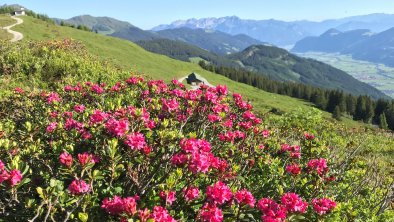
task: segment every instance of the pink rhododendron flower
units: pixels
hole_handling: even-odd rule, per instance
[[[282,144],[281,147],[281,152],[286,152],[290,153],[290,157],[293,158],[300,159],[301,157],[301,150],[300,146],[295,145],[291,146],[287,144]]]
[[[81,165],[84,166],[89,162],[94,163],[95,163],[94,158],[93,160],[93,155],[86,152],[78,154],[78,159]]]
[[[206,173],[208,170],[211,164],[209,161],[210,159],[208,155],[204,153],[201,153],[195,152],[191,154],[191,157],[189,163],[189,170],[195,174],[201,172]]]
[[[105,127],[106,129],[111,135],[119,137],[123,136],[129,129],[129,122],[126,120],[121,120],[111,119],[106,122]]]
[[[240,122],[238,125],[244,129],[247,130],[251,128],[253,124],[251,123],[253,122]]]
[[[186,201],[191,201],[198,198],[200,194],[200,192],[198,188],[194,187],[188,187],[183,189],[183,193]]]
[[[61,99],[57,93],[53,92],[52,92],[48,95],[47,96],[47,102],[51,104],[52,103],[56,101],[59,102],[61,101]]]
[[[5,165],[0,159],[0,170],[1,170],[5,169]]]
[[[150,211],[146,208],[143,210],[138,210],[138,216],[141,222],[147,222],[151,216]]]
[[[62,116],[66,118],[72,118],[73,117],[73,113],[69,111],[67,111],[63,113]]]
[[[175,154],[171,159],[171,163],[174,165],[182,167],[182,166],[186,164],[188,159],[187,155],[180,153],[179,154]]]
[[[81,133],[81,137],[86,140],[90,139],[91,137],[92,139],[92,134],[86,130],[80,130],[79,132]]]
[[[243,119],[246,120],[252,120],[256,119],[256,117],[252,112],[248,110],[249,111],[245,111],[243,114]]]
[[[221,121],[221,117],[217,115],[213,114],[209,114],[208,116],[208,120],[213,123],[216,122],[217,122]]]
[[[108,114],[106,114],[106,113],[99,110],[95,110],[93,114],[90,117],[90,122],[94,124],[100,123],[105,120],[108,116]]]
[[[230,120],[228,120],[223,123],[222,122],[222,126],[229,128],[231,128],[233,125],[233,121],[229,119]]]
[[[128,79],[127,78],[126,83],[135,85],[136,84],[137,84],[144,81],[144,78],[142,77],[132,77]]]
[[[204,140],[197,139],[191,138],[193,139],[185,139],[181,140],[180,145],[183,151],[187,153],[193,153],[197,151],[210,152],[211,148],[211,147],[210,143]]]
[[[294,163],[295,164],[289,165],[286,167],[286,172],[287,172],[293,175],[297,175],[301,173],[301,169],[298,164]]]
[[[227,95],[228,91],[227,86],[223,85],[217,85],[216,88],[216,92],[220,95]]]
[[[83,113],[85,109],[85,106],[81,104],[82,105],[75,105],[74,107],[74,111],[78,113]]]
[[[143,149],[146,145],[146,143],[144,135],[140,133],[134,132],[127,135],[125,141],[123,142],[131,148],[131,149],[135,150],[139,150]]]
[[[53,110],[50,114],[51,119],[52,118],[56,118],[58,115],[58,113],[54,111]]]
[[[75,180],[69,185],[68,190],[69,192],[74,195],[81,195],[90,191],[90,185],[89,185],[83,180]]]
[[[262,132],[263,137],[265,138],[269,137],[270,133],[268,130],[264,129]]]
[[[71,167],[73,160],[73,159],[72,155],[67,153],[68,152],[64,152],[59,156],[59,160],[62,165],[69,167]]]
[[[97,84],[95,84],[91,86],[91,91],[95,92],[97,94],[102,94],[105,90]]]
[[[244,189],[240,191],[237,191],[234,196],[239,205],[249,205],[253,209],[256,201],[252,194],[248,191],[249,190]]]
[[[218,181],[218,182],[211,186],[208,186],[206,192],[207,199],[212,202],[216,204],[223,204],[228,201],[231,200],[232,196],[232,193],[230,189],[227,185],[220,181]]]
[[[66,121],[64,125],[64,128],[68,131],[72,130],[73,129],[82,130],[83,128],[83,123],[78,122],[75,120],[71,118],[67,118],[69,119],[66,119]]]
[[[323,215],[328,213],[333,210],[336,206],[336,202],[331,200],[327,198],[324,198],[320,199],[313,199],[312,202],[313,207],[317,214],[318,213],[319,215]]]
[[[206,203],[201,210],[200,214],[201,216],[202,221],[207,222],[222,222],[223,220],[223,215],[222,210],[217,207],[213,204]]]
[[[142,153],[146,155],[148,155],[152,152],[152,148],[150,146],[146,146],[142,149]]]
[[[122,198],[118,196],[115,196],[111,199],[113,200],[109,200],[108,198],[105,198],[102,202],[101,208],[105,209],[109,214],[116,215],[123,213],[124,209],[123,202]]]
[[[205,91],[204,100],[210,102],[214,104],[217,104],[218,103],[217,99],[218,101],[218,97],[216,93],[217,92],[213,92],[207,91],[206,93]]]
[[[22,88],[16,87],[14,90],[15,93],[23,94],[24,92],[24,90]]]
[[[65,92],[69,92],[74,90],[73,86],[69,85],[65,85],[67,86],[64,86],[64,90]]]
[[[52,133],[57,127],[58,123],[56,122],[52,122],[47,126],[46,131],[48,133]]]
[[[326,159],[322,158],[318,159],[313,159],[308,162],[307,166],[310,171],[312,170],[316,170],[317,174],[321,176],[327,172],[328,172],[329,169],[328,168]]]
[[[262,215],[262,220],[265,221],[273,221],[277,222],[280,221],[284,221],[286,218],[286,208],[280,205],[273,200],[268,198],[263,198],[258,201],[257,208],[261,211]]]
[[[137,213],[137,202],[140,198],[138,196],[122,198],[118,196],[114,196],[111,200],[107,198],[104,199],[102,203],[101,208],[102,208],[110,214],[115,215],[122,214],[120,213],[125,213],[131,216]]]
[[[9,179],[10,175],[5,169],[1,169],[3,170],[0,170],[0,183],[1,183]]]
[[[171,217],[171,216],[166,209],[160,206],[155,206],[151,215],[155,222],[176,222],[176,220]]]
[[[136,206],[137,208],[137,202],[136,202],[138,198],[137,199],[134,197],[125,197],[127,198],[123,198],[122,203],[123,201],[123,206],[124,212],[131,216],[135,214],[137,211]]]
[[[305,213],[307,209],[308,205],[307,202],[302,201],[302,200],[297,194],[293,193],[285,193],[281,198],[281,202],[283,206],[287,209],[288,212],[293,213]]]
[[[313,134],[305,132],[304,135],[305,139],[308,140],[314,140],[315,136]]]
[[[179,109],[179,104],[177,100],[175,99],[177,98],[171,99],[167,99],[169,100],[162,98],[163,108],[163,110],[170,112],[175,111]]]
[[[172,204],[176,199],[176,195],[175,197],[176,193],[173,191],[164,192],[166,191],[160,191],[159,195],[164,201],[165,199],[166,204],[172,205]]]
[[[22,175],[20,171],[15,169],[9,172],[9,179],[8,177],[10,185],[13,186],[17,185],[22,179]]]

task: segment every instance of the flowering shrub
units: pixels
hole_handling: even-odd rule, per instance
[[[0,214],[10,220],[70,220],[77,218],[82,221],[126,221],[130,219],[144,221],[225,221],[255,220],[272,221],[293,221],[305,218],[312,220],[328,218],[336,208],[335,195],[330,191],[335,190],[335,183],[328,179],[333,171],[327,158],[328,152],[313,135],[305,136],[303,132],[290,138],[280,138],[273,129],[266,128],[263,120],[253,113],[252,105],[244,100],[240,94],[229,96],[226,86],[210,88],[204,86],[197,90],[186,90],[185,86],[174,80],[169,86],[162,81],[146,81],[141,77],[133,77],[112,86],[87,82],[69,85],[55,92],[30,93],[19,90],[5,102],[1,112],[7,114],[1,117],[0,156],[1,161]],[[23,215],[18,214],[19,209],[23,211]]]

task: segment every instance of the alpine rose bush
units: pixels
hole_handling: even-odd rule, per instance
[[[0,128],[0,217],[8,221],[43,221],[51,219],[55,221],[151,221],[208,221],[212,222],[231,221],[292,221],[296,218],[305,218],[309,221],[327,219],[334,215],[338,204],[335,202],[337,183],[332,180],[335,169],[330,168],[329,149],[319,143],[318,136],[295,131],[292,136],[280,137],[277,130],[265,124],[261,116],[253,111],[252,104],[244,100],[240,94],[230,94],[226,86],[209,87],[203,86],[196,90],[187,90],[185,86],[177,81],[167,84],[160,80],[147,80],[134,75],[125,81],[111,85],[88,82],[69,85],[52,92],[30,92],[19,89],[2,104],[1,109]]]

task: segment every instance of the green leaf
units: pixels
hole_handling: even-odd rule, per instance
[[[15,187],[18,188],[24,185],[25,184],[29,183],[31,180],[30,178],[25,178]]]
[[[40,195],[38,196],[42,199],[45,199],[45,194],[44,196],[43,189],[41,187],[37,187],[36,189],[38,194]]]
[[[55,187],[57,183],[57,181],[56,180],[52,178],[51,180],[50,178],[50,187]]]
[[[79,220],[83,222],[87,222],[88,220],[88,214],[87,213],[79,212],[78,215]]]

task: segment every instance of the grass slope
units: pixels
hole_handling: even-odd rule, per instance
[[[266,112],[273,108],[288,112],[299,108],[308,109],[313,105],[304,101],[285,96],[269,93],[244,84],[238,83],[219,75],[204,70],[196,64],[178,61],[165,56],[152,53],[146,51],[137,45],[129,41],[97,34],[91,32],[83,31],[67,27],[63,27],[47,23],[43,21],[30,17],[23,17],[25,22],[14,29],[23,33],[25,37],[23,41],[34,40],[62,39],[71,37],[84,43],[90,52],[106,60],[110,60],[124,69],[130,69],[146,75],[155,79],[162,79],[169,81],[173,79],[182,77],[192,72],[198,73],[215,85],[220,84],[227,85],[231,91],[235,91],[243,95],[252,102],[258,112]],[[351,127],[358,126],[360,124],[349,119],[345,119],[345,124]],[[323,114],[327,117],[331,116],[328,112]]]
[[[12,35],[5,30],[4,30],[1,28],[7,26],[11,25],[15,23],[15,20],[9,17],[10,16],[0,15],[0,40],[12,39]]]

